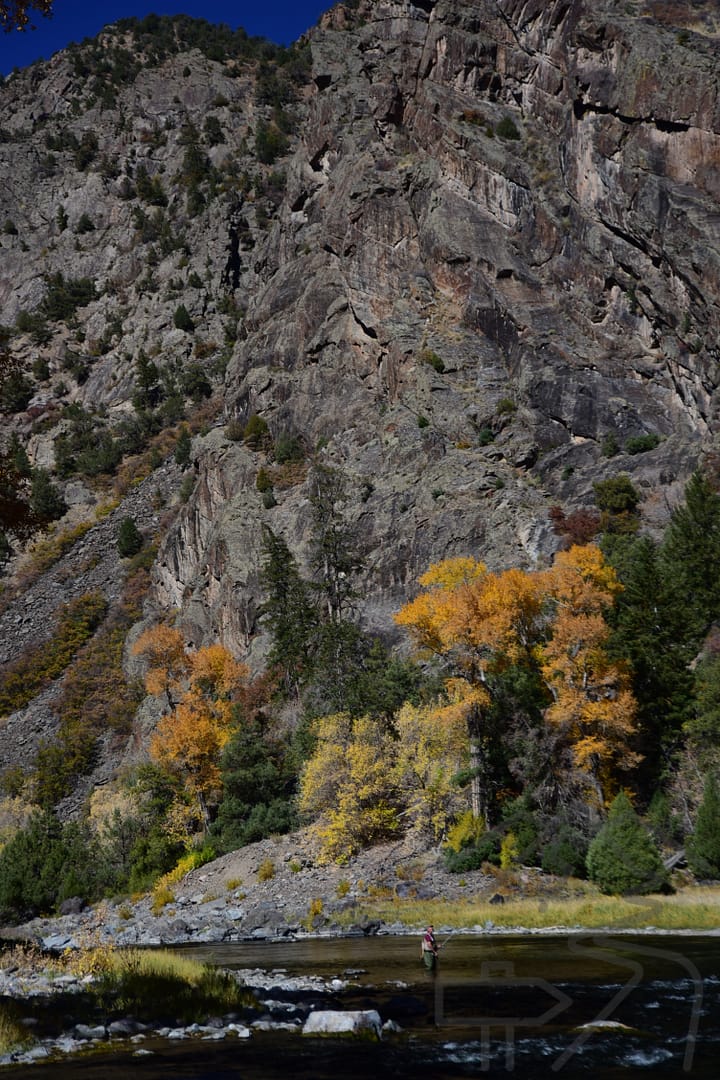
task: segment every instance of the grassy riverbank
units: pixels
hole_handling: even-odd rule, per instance
[[[108,946],[92,947],[52,956],[32,945],[18,945],[0,954],[0,969],[13,973],[12,997],[0,1002],[0,1054],[11,1052],[33,1041],[32,1035],[22,1023],[18,1000],[30,996],[34,1002],[44,1001],[40,1015],[39,1034],[58,1034],[68,1013],[77,1021],[96,1023],[130,1015],[136,1020],[147,1022],[162,1020],[174,1025],[205,1021],[206,1017],[232,1012],[254,1002],[253,995],[240,986],[233,977],[223,970],[165,950],[116,950]],[[67,984],[75,978],[82,987],[81,992]]]
[[[642,929],[650,927],[668,931],[694,930],[701,931],[720,929],[720,887],[683,888],[671,896],[611,897],[590,890],[586,883],[578,883],[579,895],[564,897],[532,897],[504,898],[503,904],[471,899],[446,901],[439,899],[423,901],[410,899],[388,898],[364,900],[352,909],[343,913],[342,920],[344,924],[370,919],[379,919],[387,923],[401,922],[409,927],[421,927],[429,924],[461,928],[483,926],[489,922],[500,928],[553,929],[559,927],[577,929]]]

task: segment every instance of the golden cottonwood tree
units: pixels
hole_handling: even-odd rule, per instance
[[[617,792],[617,775],[635,766],[640,759],[630,746],[635,729],[636,703],[630,687],[630,676],[626,665],[610,661],[606,648],[610,631],[603,616],[622,587],[612,567],[606,564],[599,549],[591,544],[558,553],[552,570],[548,575],[549,592],[554,608],[551,637],[538,649],[542,674],[554,700],[545,712],[546,721],[557,732],[559,745],[569,747],[574,764],[584,777],[595,809],[602,810]]]
[[[497,575],[488,572],[484,564],[468,558],[447,560],[433,566],[419,580],[426,590],[394,616],[397,623],[407,627],[416,643],[422,650],[441,656],[453,675],[446,685],[455,711],[464,714],[469,739],[472,811],[478,817],[489,817],[489,797],[484,784],[490,741],[494,736],[485,721],[491,701],[489,678],[513,664],[531,661],[533,646],[544,623],[544,578],[514,569]]]
[[[605,650],[608,631],[603,617],[621,586],[596,545],[583,545],[558,554],[552,570],[529,572],[513,569],[495,575],[482,564],[471,559],[454,559],[432,566],[419,581],[426,589],[395,616],[422,650],[440,656],[453,674],[447,686],[454,708],[465,715],[470,748],[472,810],[475,815],[487,817],[488,799],[481,782],[489,741],[497,735],[488,729],[486,719],[492,700],[494,679],[512,666],[538,671],[554,699],[544,717],[558,737],[558,749],[566,748],[598,800],[607,801],[615,773],[637,763],[629,744],[634,728],[635,706],[626,670],[620,665],[611,663]]]

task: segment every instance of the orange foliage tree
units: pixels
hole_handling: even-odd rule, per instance
[[[486,724],[495,679],[511,666],[539,671],[553,699],[544,716],[555,738],[559,755],[565,748],[600,804],[610,797],[614,774],[637,763],[629,744],[634,728],[635,706],[625,668],[609,661],[605,648],[608,631],[603,617],[621,586],[597,547],[587,544],[559,553],[552,570],[531,572],[512,569],[495,575],[481,563],[469,558],[448,560],[433,566],[419,579],[425,590],[394,617],[399,624],[407,627],[419,649],[442,658],[451,673],[447,685],[453,709],[464,712],[470,744],[471,803],[474,815],[487,817],[489,798],[483,786],[490,741],[498,734]]]
[[[170,701],[170,690],[179,689],[188,670],[189,662],[185,649],[183,637],[179,630],[160,623],[143,632],[132,647],[132,653],[143,658],[148,665],[145,676],[145,686],[148,693],[156,696],[165,693]]]
[[[173,628],[160,626],[149,629],[138,640],[133,651],[147,658],[149,665],[146,677],[146,687],[151,694],[167,693],[171,711],[160,720],[150,744],[150,756],[169,771],[181,777],[187,791],[198,801],[206,828],[210,820],[209,806],[218,799],[221,787],[220,754],[233,733],[237,703],[244,691],[248,677],[247,668],[235,660],[224,646],[215,643],[190,654],[185,650],[181,633]],[[170,699],[171,688],[180,697],[175,705]]]
[[[434,565],[419,580],[426,590],[394,616],[396,621],[409,629],[417,645],[426,652],[441,656],[452,673],[446,685],[454,712],[461,710],[464,714],[469,738],[471,803],[473,815],[487,818],[489,813],[487,782],[490,745],[494,735],[485,721],[491,700],[491,677],[511,665],[531,661],[533,648],[544,619],[542,578],[513,569],[497,575],[488,572],[484,564],[469,558],[447,560]]]

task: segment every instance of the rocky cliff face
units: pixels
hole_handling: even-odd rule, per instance
[[[546,517],[550,503],[592,504],[592,481],[627,470],[642,491],[647,524],[660,524],[714,430],[717,406],[716,166],[718,158],[717,40],[611,4],[441,1],[434,3],[367,3],[353,13],[337,7],[312,37],[313,85],[299,147],[288,163],[287,193],[257,265],[258,284],[248,299],[245,339],[233,355],[226,378],[226,410],[244,419],[255,412],[266,418],[274,435],[291,431],[348,479],[347,513],[362,537],[367,569],[367,618],[381,625],[431,560],[472,551],[496,566],[548,559],[556,545]],[[242,640],[237,597],[254,591],[259,522],[265,520],[301,555],[308,531],[307,490],[301,482],[277,493],[277,507],[265,511],[252,483],[261,458],[215,435],[201,448],[201,483],[192,507],[164,547],[157,583],[164,602],[180,606],[206,635],[218,627]],[[610,435],[616,442],[653,433],[662,440],[649,454],[606,457],[601,448]]]
[[[2,214],[18,232],[5,231],[0,254],[0,322],[8,325],[43,302],[50,272],[93,279],[99,295],[40,343],[28,335],[13,338],[13,351],[28,369],[44,358],[51,372],[15,425],[28,436],[32,460],[52,465],[52,438],[69,423],[62,405],[102,406],[111,422],[130,414],[141,348],[169,372],[201,367],[223,394],[222,414],[192,445],[198,484],[162,543],[154,572],[154,606],[174,610],[194,645],[217,638],[258,664],[263,646],[257,618],[263,523],[284,536],[302,566],[312,529],[307,475],[313,460],[337,470],[345,482],[344,516],[357,532],[364,560],[363,619],[389,635],[391,618],[429,562],[470,552],[495,567],[548,561],[558,544],[547,517],[550,505],[591,506],[593,481],[627,471],[642,494],[645,527],[660,527],[717,430],[720,237],[718,227],[720,27],[710,5],[570,0],[364,0],[331,10],[309,37],[311,66],[295,92],[287,156],[259,166],[252,142],[271,115],[255,63],[210,58],[197,48],[141,65],[107,102],[72,55],[61,54],[2,86]],[[253,414],[265,419],[275,448],[287,436],[302,445],[304,462],[289,466],[226,435],[229,420],[242,428]],[[136,195],[139,166],[164,189],[165,203]],[[659,436],[657,448],[629,455],[625,443],[641,435]],[[193,181],[187,146],[200,144],[205,164]],[[274,482],[273,499],[264,499],[255,482],[262,467]],[[109,35],[103,48],[138,50],[137,40]],[[180,301],[194,322],[194,334],[174,325]],[[75,504],[92,506],[92,486],[75,483]],[[97,143],[91,165],[82,167],[83,135]],[[216,118],[223,139],[214,142],[205,124]],[[79,381],[71,359],[79,352],[85,367]],[[83,213],[91,218],[92,231],[78,230]]]

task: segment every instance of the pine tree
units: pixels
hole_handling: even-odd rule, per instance
[[[668,886],[668,875],[654,841],[642,824],[625,793],[621,792],[614,800],[610,808],[607,821],[590,844],[587,857],[587,868],[590,879],[596,883],[604,893],[616,895],[623,894],[643,895],[666,890]]]
[[[688,862],[694,874],[698,877],[720,879],[720,793],[716,779],[712,773],[706,779],[702,801],[699,807],[694,832],[687,842],[686,849]]]
[[[258,720],[243,725],[232,737],[224,749],[220,762],[223,796],[212,832],[218,839],[222,850],[229,851],[272,835],[283,834],[296,825],[296,817],[294,797],[296,778],[287,748],[281,743],[266,736]]]
[[[363,565],[356,551],[356,539],[353,529],[343,516],[342,507],[345,497],[345,486],[342,476],[335,470],[322,466],[317,466],[311,478],[311,499],[314,523],[313,552],[313,565],[318,581],[318,589],[322,595],[330,621],[339,621],[347,611],[355,595],[353,579]]]
[[[30,506],[35,517],[42,522],[49,522],[63,516],[68,508],[60,491],[52,482],[48,471],[43,468],[34,468],[32,474],[31,485]]]
[[[174,453],[174,459],[179,466],[184,469],[189,466],[191,459],[192,440],[189,430],[185,424],[181,426],[176,443]]]
[[[301,577],[294,558],[284,540],[266,527],[264,534],[265,559],[262,570],[261,579],[266,592],[266,599],[262,607],[262,616],[271,634],[272,644],[268,658],[268,665],[281,673],[287,689],[297,694],[312,670],[314,653],[317,641],[318,613],[313,601],[311,588]]]
[[[117,541],[117,548],[121,557],[130,557],[138,553],[141,549],[143,545],[143,537],[137,527],[133,518],[127,515],[121,522],[118,530]]]
[[[688,633],[688,623],[683,605],[679,604],[654,542],[644,536],[616,550],[612,559],[623,587],[608,618],[612,630],[608,650],[614,660],[626,660],[630,663],[633,693],[638,703],[638,738],[635,745],[644,758],[640,765],[641,784],[646,793],[654,790],[665,769],[670,756],[677,746],[692,697],[692,676],[688,667],[696,651],[695,645]]]
[[[176,309],[173,320],[176,328],[188,333],[193,333],[195,328],[194,323],[184,304],[180,304]]]
[[[706,475],[698,471],[691,478],[686,487],[684,504],[676,509],[664,537],[661,551],[664,569],[673,585],[677,602],[681,607],[689,630],[697,644],[708,627],[720,614],[720,495]]]

